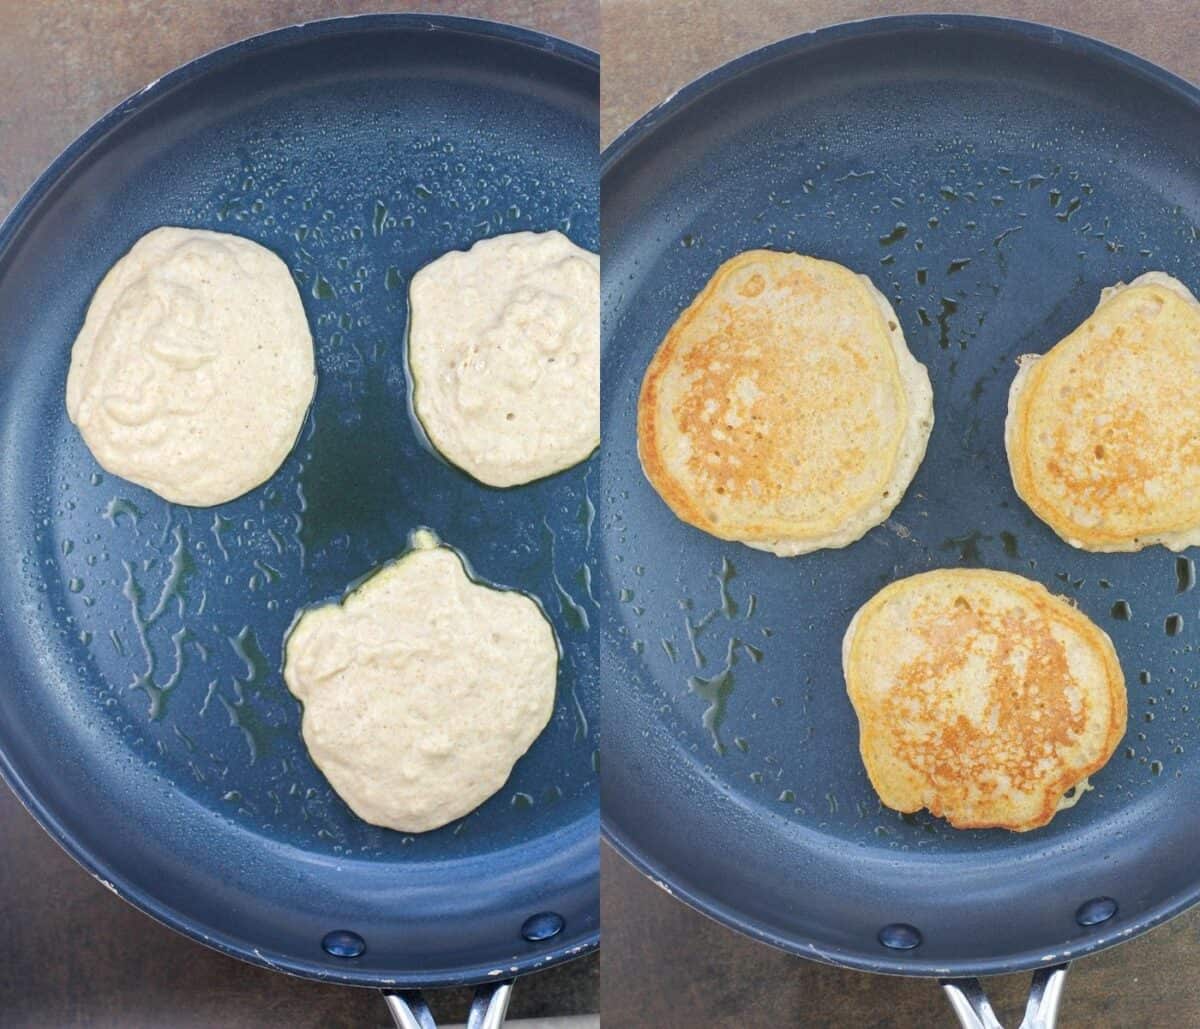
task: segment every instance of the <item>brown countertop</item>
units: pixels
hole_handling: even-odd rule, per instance
[[[7,789],[0,787],[0,1024],[5,1027],[211,1027],[359,1027],[392,1025],[375,991],[333,987],[279,975],[215,953],[157,924],[113,896],[80,868],[41,830]],[[469,0],[412,4],[375,2],[336,3],[295,0],[250,3],[228,0],[157,2],[118,0],[89,4],[63,0],[0,0],[0,216],[4,215],[47,164],[97,117],[145,84],[196,55],[237,39],[289,23],[362,11],[419,9],[495,19],[537,28],[596,49],[599,41],[599,19],[593,0]],[[521,981],[514,992],[512,1016],[531,1017],[594,1012],[598,1009],[599,961],[594,955]],[[431,998],[441,1017],[460,1021],[466,1016],[467,991],[446,991]]]
[[[604,931],[602,1009],[607,1026],[704,1027],[901,1027],[915,1029],[957,1025],[935,982],[871,976],[804,961],[738,935],[667,896],[605,847],[602,858]],[[1195,4],[1152,0],[1134,8],[1114,0],[1078,0],[1056,3],[1014,0],[979,3],[882,0],[758,0],[744,3],[737,0],[602,0],[602,140],[606,145],[625,127],[686,83],[736,56],[779,39],[839,21],[928,10],[997,14],[1046,22],[1097,37],[1133,51],[1195,82],[1200,81],[1200,46],[1195,33],[1200,11]],[[1133,942],[1076,963],[1068,977],[1060,1028],[1200,1026],[1200,987],[1184,972],[1200,961],[1200,910],[1193,911]],[[1028,975],[990,979],[986,985],[1002,1022],[1016,1026],[1023,1012]]]

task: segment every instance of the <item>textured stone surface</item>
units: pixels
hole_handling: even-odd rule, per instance
[[[958,1024],[934,980],[867,975],[800,959],[737,934],[671,898],[604,845],[602,855],[602,899],[601,1008],[605,1027],[669,1029],[772,1029],[789,1025],[809,1029],[951,1029]],[[1068,976],[1058,1029],[1160,1029],[1200,1025],[1200,985],[1184,970],[1193,969],[1200,954],[1200,911],[1194,910],[1129,943],[1076,962]],[[1024,1010],[1029,978],[1027,974],[988,978],[984,984],[1003,1025],[1017,1027]]]
[[[219,955],[151,921],[101,887],[50,840],[6,789],[0,787],[0,1024],[5,1027],[210,1027],[363,1027],[392,1025],[381,998],[373,991],[333,987],[286,977]],[[4,215],[43,168],[89,124],[129,94],[181,63],[223,44],[284,24],[360,11],[419,9],[501,20],[537,28],[596,49],[599,41],[599,19],[593,0],[480,0],[407,5],[371,0],[353,3],[219,0],[121,0],[91,4],[67,0],[0,0],[0,216]],[[598,960],[594,955],[521,981],[514,993],[512,1015],[530,1017],[595,1011],[599,1002]],[[447,991],[431,996],[440,1016],[452,1020],[466,1017],[467,991]]]
[[[738,935],[670,898],[605,847],[603,862],[602,1007],[606,1026],[669,1029],[778,1026],[931,1029],[957,1025],[935,982],[871,976],[800,960]],[[1156,0],[1139,5],[1135,17],[1129,5],[1106,0],[1047,3],[1030,0],[993,0],[989,3],[876,0],[755,0],[676,0],[657,4],[642,0],[602,0],[602,137],[606,144],[635,119],[698,76],[740,54],[785,37],[839,21],[924,10],[991,13],[1047,22],[1095,36],[1140,54],[1193,81],[1200,81],[1200,44],[1196,41],[1197,5]],[[1200,911],[1194,911],[1131,943],[1077,963],[1068,978],[1060,1028],[1200,1026],[1200,987],[1183,971],[1200,959]],[[989,979],[987,986],[1003,1023],[1016,1026],[1023,1011],[1028,975]]]
[[[1042,22],[1090,35],[1139,54],[1192,81],[1200,80],[1200,45],[1195,38],[1200,12],[1194,0],[1148,0],[1134,7],[1116,0],[1075,0],[1052,2],[1033,0],[994,0],[987,2],[951,0],[810,0],[800,3],[789,0],[600,0],[602,71],[602,141],[606,145],[629,124],[684,85],[733,58],[777,40],[835,23],[886,15],[931,11],[991,14]]]
[[[7,212],[38,174],[85,128],[120,101],[167,72],[201,54],[247,36],[297,22],[367,12],[418,10],[497,20],[532,27],[597,50],[600,41],[599,12],[594,0],[430,0],[424,3],[398,3],[379,0],[277,0],[247,3],[240,0],[97,0],[91,3],[74,0],[0,0],[0,218]]]

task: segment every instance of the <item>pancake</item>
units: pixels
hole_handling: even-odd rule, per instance
[[[538,604],[525,594],[490,587],[472,580],[458,555],[425,530],[414,534],[412,551],[373,573],[342,600],[302,611],[286,641],[284,676],[289,689],[303,703],[302,734],[312,760],[351,809],[368,823],[406,832],[425,832],[466,815],[503,786],[515,764],[547,725],[554,705],[559,648],[552,627]]]
[[[1072,546],[1091,551],[1135,551],[1157,543],[1177,551],[1200,543],[1200,407],[1191,401],[1200,391],[1200,304],[1183,284],[1159,271],[1104,290],[1094,313],[1046,354],[1023,356],[1010,391],[1005,445],[1015,489],[1036,515]]]
[[[66,386],[66,410],[98,463],[109,472],[151,490],[168,501],[199,507],[218,505],[240,496],[271,478],[292,450],[314,394],[316,381],[313,345],[302,303],[287,264],[256,242],[230,234],[163,226],[146,234],[110,269],[95,292],[72,350]]]
[[[933,421],[932,392],[925,368],[909,354],[895,312],[869,280],[835,263],[796,254],[755,249],[726,261],[670,329],[646,370],[638,403],[638,449],[645,476],[678,518],[710,534],[787,557],[850,543],[887,518],[909,485],[923,457]]]
[[[1047,824],[1061,807],[1077,801],[1087,787],[1085,780],[1107,762],[1125,731],[1127,712],[1124,678],[1111,639],[1075,607],[1030,580],[1001,571],[949,568],[920,574],[891,583],[867,602],[853,618],[843,641],[843,664],[848,692],[860,724],[860,752],[871,782],[885,805],[904,813],[926,808],[958,828],[1003,828],[1024,832]]]
[[[413,410],[433,446],[443,457],[483,483],[497,487],[517,486],[558,472],[585,460],[600,443],[600,332],[599,315],[600,259],[555,230],[546,233],[518,232],[479,241],[467,251],[446,253],[418,271],[412,281],[408,357],[413,386]]]

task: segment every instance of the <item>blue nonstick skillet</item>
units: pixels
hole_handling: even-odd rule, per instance
[[[1101,287],[1159,268],[1200,290],[1200,90],[1133,55],[1054,28],[1002,19],[927,15],[844,24],[781,42],[729,63],[685,88],[627,130],[603,155],[604,341],[602,504],[603,831],[619,852],[676,896],[746,934],[807,957],[874,972],[941,977],[966,1025],[996,1025],[974,976],[1039,968],[1026,1025],[1051,1024],[1067,962],[1152,927],[1200,899],[1200,661],[1200,605],[1191,553],[1087,554],[1066,546],[1016,498],[1005,463],[1002,428],[1017,355],[1044,352],[1095,308]],[[677,521],[643,478],[636,454],[635,413],[641,375],[666,330],[725,258],[758,246],[830,258],[867,274],[893,301],[912,352],[931,372],[937,417],[926,459],[892,518],[850,547],[787,560],[715,539]],[[840,641],[853,612],[884,583],[928,568],[977,565],[1022,573],[1069,597],[1113,636],[1129,686],[1129,732],[1089,793],[1040,832],[957,831],[926,813],[902,817],[880,805],[859,760],[856,722],[841,679]]]
[[[310,23],[259,36],[209,54],[151,84],[102,119],[53,163],[0,228],[0,772],[43,826],[104,884],[157,919],[219,950],[284,972],[386,990],[397,1020],[431,1025],[417,987],[484,983],[473,1019],[498,1024],[512,978],[592,950],[598,943],[597,679],[592,580],[595,505],[590,463],[516,490],[489,490],[443,462],[423,444],[408,412],[403,347],[409,278],[435,256],[506,231],[559,229],[583,247],[598,250],[598,56],[566,42],[514,27],[446,17],[375,16]],[[479,578],[530,592],[544,603],[564,649],[553,721],[498,794],[469,816],[435,832],[412,837],[366,825],[351,814],[308,759],[299,734],[299,710],[279,674],[283,636],[298,607],[340,594],[346,585],[403,550],[416,527],[428,526],[465,555]],[[232,231],[268,246],[292,268],[316,342],[320,386],[295,451],[271,481],[234,502],[210,510],[183,509],[101,471],[66,418],[63,389],[71,344],[99,278],[145,231],[164,224]]]

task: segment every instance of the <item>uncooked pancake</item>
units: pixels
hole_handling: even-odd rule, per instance
[[[868,279],[837,264],[796,254],[759,250],[745,252],[725,262],[671,328],[647,368],[638,404],[638,454],[649,481],[679,518],[715,536],[787,556],[849,544],[886,519],[907,489],[924,455],[933,420],[932,393],[926,369],[909,354],[894,310]]]
[[[853,618],[843,641],[843,663],[848,693],[860,724],[860,752],[870,779],[884,804],[904,813],[926,808],[958,828],[1034,829],[1049,822],[1074,786],[1076,800],[1086,787],[1085,779],[1105,765],[1125,731],[1127,712],[1124,679],[1111,639],[1075,607],[1030,580],[1005,572],[977,569],[948,569],[919,574],[890,584],[868,601]]]
[[[415,413],[435,450],[482,483],[500,487],[519,485],[568,468],[587,458],[600,442],[599,257],[579,247],[559,232],[538,233],[520,232],[479,241],[468,251],[446,253],[412,277],[408,351]]]
[[[231,501],[272,477],[292,449],[313,396],[316,381],[312,340],[297,289],[285,264],[267,248],[235,235],[167,226],[147,233],[112,267],[95,292],[73,349],[66,387],[67,412],[101,467],[176,503],[202,507]]]
[[[425,531],[414,534],[413,550],[375,572],[341,601],[303,610],[286,640],[284,677],[290,690],[303,704],[302,734],[311,758],[349,807],[366,822],[406,832],[430,831],[467,814],[503,786],[514,765],[548,723],[554,704],[559,649],[551,626],[537,603],[522,593],[487,587],[470,578],[459,556]]]
[[[1094,314],[1043,356],[1022,356],[1010,393],[1005,443],[1015,489],[1032,510],[1069,544],[1090,551],[1135,551],[1156,543],[1177,551],[1200,543],[1200,406],[1192,401],[1200,392],[1200,304],[1183,284],[1159,271],[1104,290]]]

